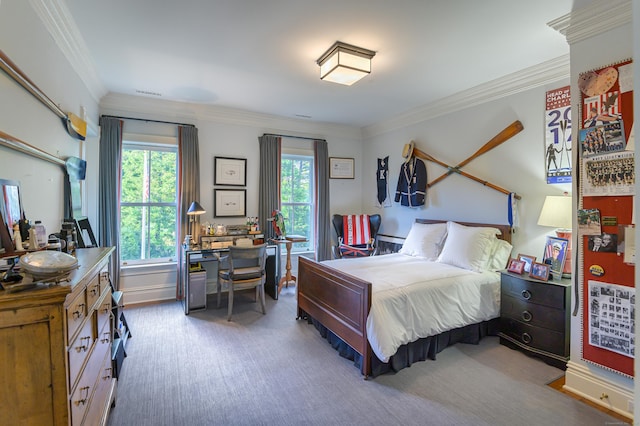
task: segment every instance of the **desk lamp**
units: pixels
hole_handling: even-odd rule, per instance
[[[572,197],[566,193],[561,196],[547,196],[543,205],[537,224],[541,226],[556,227],[556,234],[558,238],[563,238],[568,240],[566,255],[566,259],[563,271],[563,276],[570,277],[571,273],[572,235]]]
[[[193,238],[193,224],[196,220],[195,216],[198,216],[203,214],[206,212],[201,205],[197,201],[193,201],[188,210],[187,214],[189,217],[189,233],[188,237],[189,239],[189,245],[193,240],[195,243],[195,238]]]

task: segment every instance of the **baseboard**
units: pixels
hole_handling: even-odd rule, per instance
[[[604,408],[611,410],[633,420],[634,393],[633,389],[626,388],[594,375],[587,366],[582,365],[569,361],[567,367],[563,389],[574,394],[584,398]]]
[[[125,306],[129,304],[138,304],[170,300],[176,300],[176,288],[174,284],[173,286],[159,285],[155,286],[149,286],[121,289],[124,294],[124,300]]]

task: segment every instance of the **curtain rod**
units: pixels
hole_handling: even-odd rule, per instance
[[[263,135],[268,136],[272,136],[281,137],[292,138],[308,140],[314,140],[312,141],[318,140],[327,141],[324,139],[307,137],[278,134],[266,133]]]
[[[167,124],[171,124],[183,126],[188,126],[195,127],[195,125],[186,123],[182,123],[166,121],[148,119],[129,117],[125,117],[109,115],[103,115],[100,117],[114,118],[119,119],[132,120],[149,122]]]

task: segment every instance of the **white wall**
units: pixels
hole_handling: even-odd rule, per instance
[[[241,111],[225,110],[206,106],[111,94],[101,100],[100,114],[193,124],[198,128],[200,155],[200,203],[207,212],[199,218],[201,223],[243,224],[246,218],[232,218],[222,219],[213,217],[213,164],[215,156],[247,158],[247,216],[258,216],[259,146],[257,138],[266,133],[326,139],[330,156],[355,158],[356,178],[352,180],[334,180],[330,181],[331,212],[358,212],[362,210],[361,197],[362,180],[360,170],[362,163],[361,129],[345,126],[311,123],[302,120],[286,119]],[[176,268],[158,267],[138,267],[123,269],[121,279],[121,289],[125,292],[127,303],[136,303],[154,300],[175,298]],[[162,136],[176,136],[176,126],[141,121],[125,120],[123,128],[124,133],[152,134]],[[288,143],[299,143],[307,147],[309,141],[292,139]],[[209,274],[209,288],[211,292],[214,274]],[[93,177],[87,177],[89,188],[94,186]]]
[[[57,47],[28,1],[4,1],[0,2],[0,31],[1,49],[43,92],[64,110],[79,115],[81,105],[90,114],[97,115],[98,103],[92,97]],[[0,71],[0,130],[54,156],[65,158],[72,156],[82,157],[83,145],[90,142],[80,142],[67,134],[61,120],[57,116],[4,73]],[[26,218],[30,220],[41,220],[48,232],[59,232],[63,216],[63,192],[64,174],[60,166],[0,146],[0,177],[20,181]],[[97,164],[89,163],[89,170]]]
[[[391,193],[395,192],[399,172],[403,159],[401,155],[404,144],[414,140],[418,149],[449,165],[456,165],[472,155],[499,132],[516,120],[522,121],[524,130],[502,144],[475,159],[460,170],[521,196],[517,204],[518,222],[513,236],[514,254],[525,253],[541,258],[546,235],[553,234],[553,229],[537,226],[537,219],[546,195],[560,195],[565,191],[571,192],[570,184],[547,184],[545,173],[544,111],[546,91],[566,86],[570,81],[564,80],[462,110],[372,137],[365,141],[364,160],[369,169],[365,174],[374,177],[376,159],[388,155],[390,159]],[[371,211],[380,211],[383,216],[381,233],[397,236],[406,236],[415,218],[448,219],[471,222],[508,223],[508,196],[467,177],[455,174],[448,177],[427,190],[427,203],[421,208],[408,208],[395,203],[390,207],[378,210],[371,207],[375,192],[375,180],[364,179],[365,206]],[[431,181],[446,171],[442,166],[426,160],[428,180]]]

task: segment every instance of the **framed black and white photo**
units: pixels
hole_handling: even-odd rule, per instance
[[[329,177],[332,179],[355,179],[354,169],[354,165],[355,161],[354,158],[346,158],[332,157],[328,159],[330,168],[329,173]]]
[[[214,185],[241,186],[246,186],[246,159],[239,158],[219,157],[214,157]]]
[[[246,217],[246,190],[228,189],[214,189],[214,217]]]

